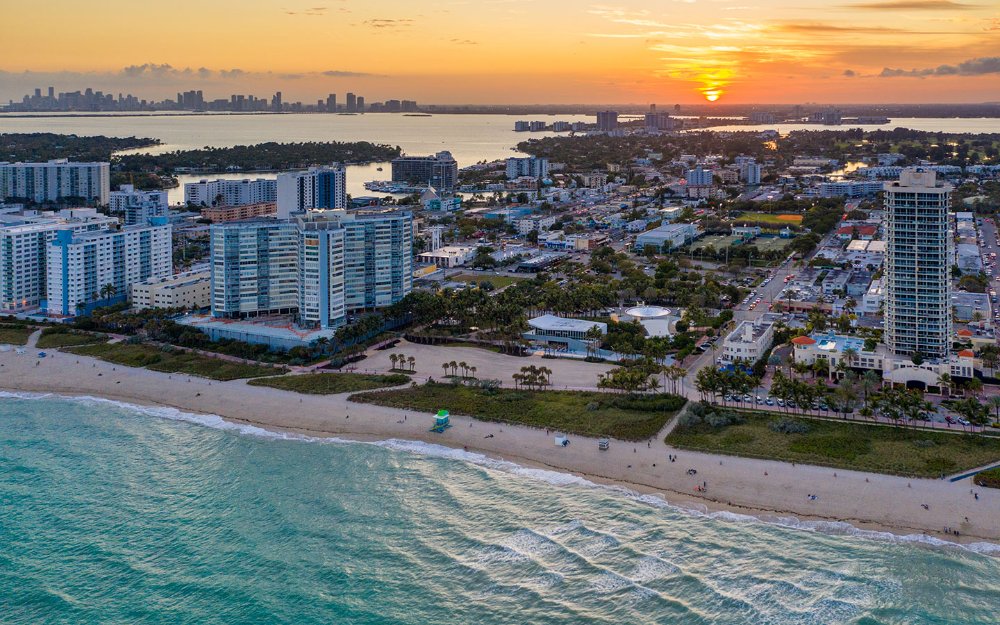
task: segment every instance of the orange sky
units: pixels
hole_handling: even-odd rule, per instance
[[[1000,100],[1000,3],[996,0],[641,0],[602,4],[561,0],[197,0],[153,3],[135,0],[50,0],[7,4],[2,11],[5,23],[18,25],[4,30],[4,54],[0,61],[0,99],[18,98],[35,86],[71,90],[88,87],[163,99],[182,89],[201,88],[209,98],[236,92],[266,96],[280,88],[287,99],[314,100],[330,92],[353,90],[372,101],[392,97],[431,103],[687,103],[716,98],[721,102],[976,102]]]

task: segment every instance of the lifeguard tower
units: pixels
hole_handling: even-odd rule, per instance
[[[431,432],[442,433],[447,429],[451,427],[449,413],[447,410],[441,409],[435,416],[435,425],[430,430]]]

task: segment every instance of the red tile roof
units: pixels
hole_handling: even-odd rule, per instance
[[[812,345],[816,343],[816,341],[807,336],[799,336],[792,339],[791,341],[793,344],[805,346],[808,345]]]

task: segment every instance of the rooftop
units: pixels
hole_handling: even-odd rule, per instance
[[[560,317],[553,315],[546,314],[532,319],[528,321],[529,325],[537,330],[550,331],[562,331],[585,332],[594,327],[598,327],[605,333],[608,325],[603,323],[577,319]]]

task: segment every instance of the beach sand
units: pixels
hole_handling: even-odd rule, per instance
[[[705,512],[732,512],[795,524],[804,521],[844,521],[859,529],[906,535],[929,535],[960,542],[1000,541],[1000,491],[975,487],[969,478],[954,483],[942,480],[914,479],[779,462],[698,453],[670,448],[660,438],[635,444],[613,441],[610,450],[598,451],[596,440],[572,435],[568,447],[555,447],[552,435],[538,429],[483,422],[460,416],[452,416],[453,427],[442,434],[430,433],[431,415],[346,401],[347,395],[325,396],[307,395],[248,385],[243,381],[223,382],[120,366],[94,359],[57,352],[38,360],[37,350],[29,347],[26,353],[0,352],[0,390],[94,396],[135,404],[169,406],[188,412],[217,415],[233,422],[248,423],[272,430],[367,441],[394,439],[422,441],[476,452],[522,465],[576,474],[596,483],[619,485],[640,493],[660,496],[667,502]],[[851,528],[828,524],[826,531],[849,533]],[[946,527],[961,532],[959,537],[941,532]],[[707,483],[706,493],[695,491]],[[977,501],[969,489],[980,493]],[[676,454],[676,463],[667,457]]]

